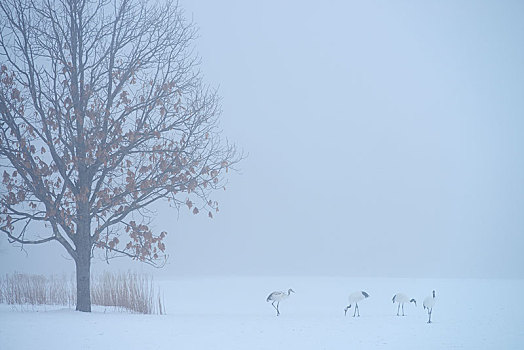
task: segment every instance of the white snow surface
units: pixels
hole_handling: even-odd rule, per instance
[[[213,277],[209,278],[180,278],[157,282],[164,295],[168,315],[139,315],[96,306],[93,313],[81,313],[62,307],[41,307],[0,305],[0,349],[109,349],[113,350],[134,349],[388,349],[524,349],[524,280],[433,279],[321,277]],[[390,300],[395,293],[402,292],[421,301],[436,290],[437,299],[432,318],[433,324],[427,324],[427,315],[421,306],[405,305],[406,316],[396,316],[397,306]],[[344,316],[348,295],[355,290],[363,290],[371,295],[359,304],[361,317]],[[279,318],[266,298],[272,291],[292,288],[297,292],[281,303]]]

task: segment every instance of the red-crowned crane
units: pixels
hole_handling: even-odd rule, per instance
[[[268,296],[266,300],[267,302],[272,301],[272,305],[275,309],[277,312],[277,316],[281,315],[280,314],[279,309],[279,302],[285,299],[289,296],[291,292],[295,293],[293,289],[288,289],[288,292],[278,291],[273,292]],[[277,305],[275,307],[275,303],[276,301]]]
[[[433,306],[434,306],[436,301],[435,296],[435,292],[433,289],[432,295],[429,296],[424,299],[423,304],[425,310],[427,308],[429,320],[428,318],[428,323],[431,323],[431,318]]]
[[[369,294],[364,291],[359,291],[351,294],[348,299],[349,299],[349,305],[344,309],[345,315],[347,314],[347,310],[351,308],[353,303],[354,305],[355,303],[355,310],[353,316],[353,318],[358,311],[358,316],[360,316],[359,310],[358,303],[359,302],[369,297]]]
[[[397,316],[399,316],[399,312],[402,305],[402,316],[405,316],[404,311],[404,304],[407,303],[414,303],[416,307],[416,301],[415,299],[411,299],[406,295],[402,293],[398,293],[393,296],[392,301],[394,303],[398,303]]]

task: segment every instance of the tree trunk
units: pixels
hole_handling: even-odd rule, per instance
[[[91,235],[89,203],[88,203],[90,183],[88,179],[88,172],[84,162],[82,161],[85,153],[85,145],[80,141],[78,147],[78,154],[82,155],[79,165],[79,191],[80,197],[77,203],[78,210],[76,238],[75,243],[77,256],[75,260],[76,264],[77,290],[77,302],[76,311],[91,312],[90,279],[90,274],[91,252],[92,247],[90,233]],[[79,126],[79,133],[81,133],[81,123]]]
[[[75,261],[76,265],[77,300],[76,310],[84,312],[91,312],[90,278],[90,246],[86,247],[81,247],[84,249],[77,249],[78,255]]]

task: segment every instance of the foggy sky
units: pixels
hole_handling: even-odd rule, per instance
[[[182,1],[181,5],[200,28],[196,49],[202,58],[202,70],[209,85],[219,87],[223,110],[221,124],[225,136],[249,155],[229,177],[228,190],[216,194],[221,210],[213,219],[159,207],[155,228],[168,231],[167,248],[170,257],[165,269],[153,271],[162,275],[245,274],[275,274],[442,277],[524,277],[524,32],[524,2],[514,1],[360,1]],[[25,247],[29,255],[12,248],[3,236],[0,242],[0,272],[17,270],[35,272],[74,271],[74,266],[60,246]],[[108,265],[96,260],[94,269],[117,268],[150,269],[138,263],[123,260]]]

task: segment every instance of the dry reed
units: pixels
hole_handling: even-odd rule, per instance
[[[125,273],[115,273],[105,272],[100,275],[93,275],[91,283],[91,298],[93,304],[144,314],[165,314],[164,304],[159,292],[155,291],[152,277],[146,275],[129,272]],[[74,276],[47,276],[16,273],[10,275],[0,276],[0,302],[12,305],[63,305],[72,306],[76,304],[76,282]]]

